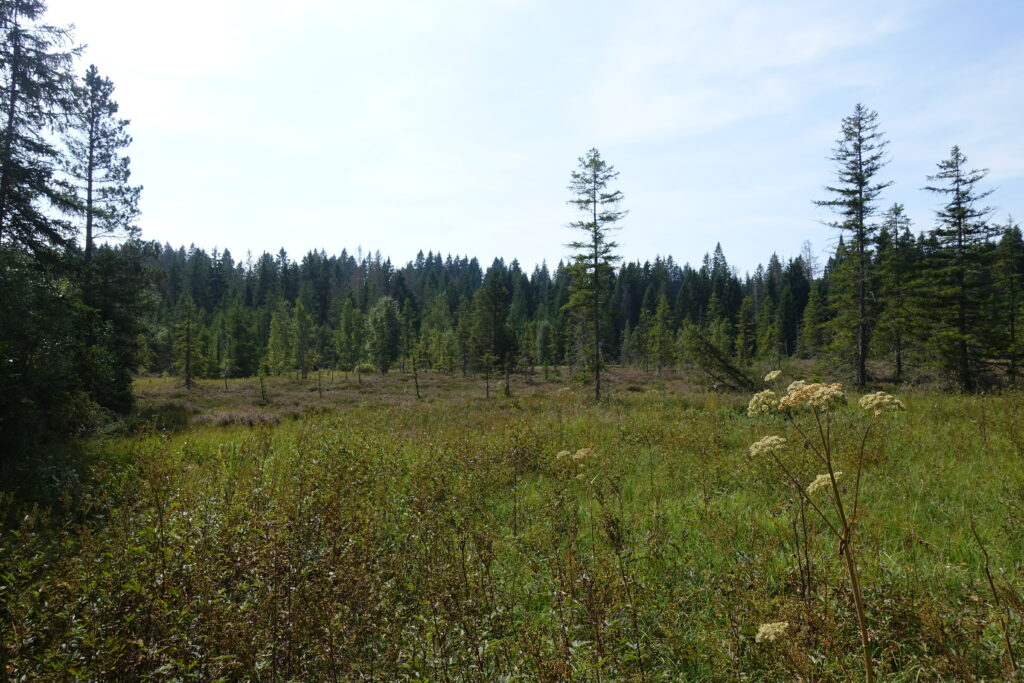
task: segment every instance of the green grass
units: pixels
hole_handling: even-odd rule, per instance
[[[766,425],[746,417],[747,396],[698,392],[677,377],[658,378],[659,391],[626,390],[646,380],[622,374],[605,404],[593,405],[585,389],[538,381],[516,384],[514,398],[483,401],[481,382],[422,377],[425,400],[416,402],[406,378],[335,379],[321,398],[314,379],[268,381],[269,403],[263,403],[255,380],[205,384],[191,395],[167,379],[139,381],[141,421],[164,429],[81,444],[78,450],[39,458],[52,480],[1,499],[7,527],[0,539],[0,605],[4,668],[10,678],[348,680],[849,680],[862,675],[854,609],[834,540],[812,522],[813,592],[801,597],[790,528],[792,496],[769,463],[749,458],[746,447],[766,432]],[[908,406],[870,442],[858,546],[876,670],[883,680],[1005,679],[1009,675],[1000,620],[969,523],[972,517],[987,544],[1018,657],[1024,647],[1024,400],[1019,394],[966,398],[930,393],[901,394]],[[754,643],[759,623],[789,621],[789,637],[774,643]],[[555,454],[585,447],[599,454],[581,466]]]

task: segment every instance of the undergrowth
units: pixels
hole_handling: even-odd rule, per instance
[[[849,680],[864,670],[856,608],[833,534],[813,517],[794,529],[799,497],[780,489],[770,463],[747,454],[763,430],[746,412],[748,397],[664,392],[624,392],[597,406],[570,390],[488,401],[458,396],[429,402],[359,402],[289,419],[231,420],[216,412],[175,431],[91,441],[47,469],[42,494],[12,489],[0,499],[0,608],[3,669],[12,680],[64,679],[341,680]],[[869,652],[880,680],[1005,680],[1012,675],[1005,645],[1024,650],[1024,473],[1019,434],[1024,433],[1024,401],[1019,395],[958,397],[912,392],[897,427],[865,445],[857,553],[870,627]],[[759,625],[768,622],[787,622],[786,634],[771,642],[755,642]],[[991,585],[971,521],[990,554]]]

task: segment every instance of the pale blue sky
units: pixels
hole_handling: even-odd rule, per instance
[[[894,181],[883,201],[905,203],[917,229],[931,228],[935,199],[918,189],[957,143],[974,166],[989,168],[997,221],[1024,213],[1024,3],[1017,0],[845,2],[636,1],[424,0],[417,2],[301,0],[179,0],[173,4],[126,0],[50,0],[50,21],[77,24],[76,38],[89,46],[84,57],[114,81],[123,115],[132,119],[134,180],[143,184],[143,236],[177,245],[229,248],[236,258],[284,247],[296,259],[310,249],[377,249],[400,264],[427,250],[532,263],[564,257],[573,216],[566,187],[578,157],[594,146],[617,168],[628,214],[616,239],[629,260],[665,255],[696,263],[720,241],[731,264],[750,270],[773,252],[794,257],[807,239],[821,255],[835,244],[836,233],[820,224],[830,216],[812,204],[834,176],[829,156],[842,120],[859,101],[878,111],[893,157],[882,178]]]

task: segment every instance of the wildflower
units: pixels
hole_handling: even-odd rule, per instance
[[[880,391],[872,394],[866,394],[859,400],[859,405],[862,409],[873,412],[874,416],[878,416],[883,412],[893,412],[905,410],[905,406],[903,402],[889,394]]]
[[[748,416],[754,417],[760,414],[766,414],[778,407],[778,396],[773,390],[765,390],[754,395],[748,405]]]
[[[804,380],[795,380],[789,385],[787,389],[787,393],[791,393],[801,389],[807,385],[807,382]]]
[[[597,454],[593,449],[587,448],[580,448],[576,453],[572,455],[572,459],[577,462],[595,457]]]
[[[779,401],[779,410],[783,411],[793,408],[797,408],[805,405],[822,411],[826,411],[845,402],[845,394],[842,389],[842,385],[838,383],[834,384],[794,382],[789,388],[786,395]]]
[[[786,442],[786,438],[776,435],[766,435],[750,446],[749,450],[750,456],[757,456],[770,453],[771,451],[782,450],[785,446]]]
[[[819,490],[828,486],[831,482],[829,474],[820,474],[808,485],[806,490],[808,495],[813,494]],[[842,474],[842,471],[836,471],[833,476],[837,481]]]
[[[773,381],[781,375],[781,370],[773,370],[768,373],[763,377],[763,381],[767,383]]]
[[[767,641],[772,642],[785,635],[789,625],[788,622],[774,622],[770,623],[761,624],[754,640],[758,643]]]

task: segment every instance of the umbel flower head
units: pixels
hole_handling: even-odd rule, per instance
[[[556,460],[570,460],[577,463],[583,461],[592,459],[597,457],[597,453],[592,448],[581,448],[574,453],[568,450],[562,450],[556,454]]]
[[[763,377],[763,381],[767,383],[773,381],[781,375],[781,370],[774,370],[769,372]]]
[[[786,444],[786,438],[776,435],[766,435],[750,446],[749,450],[750,456],[758,456],[768,454],[774,451],[784,449]]]
[[[806,406],[824,412],[845,403],[845,394],[840,383],[829,384],[823,383],[807,383],[800,380],[791,384],[786,395],[782,397],[778,407],[780,411],[784,411]]]
[[[572,459],[577,462],[590,459],[597,456],[596,452],[592,449],[588,448],[580,448],[576,453],[572,455]]]
[[[905,410],[905,406],[902,401],[884,392],[880,391],[871,394],[867,394],[862,397],[859,402],[859,406],[866,411],[872,412],[874,416],[879,416],[883,412],[893,412]]]
[[[784,636],[789,626],[788,622],[774,622],[761,624],[756,635],[755,640],[758,644],[767,641],[772,642]]]
[[[748,416],[753,417],[774,411],[778,406],[778,396],[773,390],[765,390],[754,395],[748,405]]]
[[[820,474],[808,485],[806,491],[809,496],[821,489],[829,486],[831,482],[829,474]],[[837,481],[843,473],[840,470],[833,473],[833,475]]]

